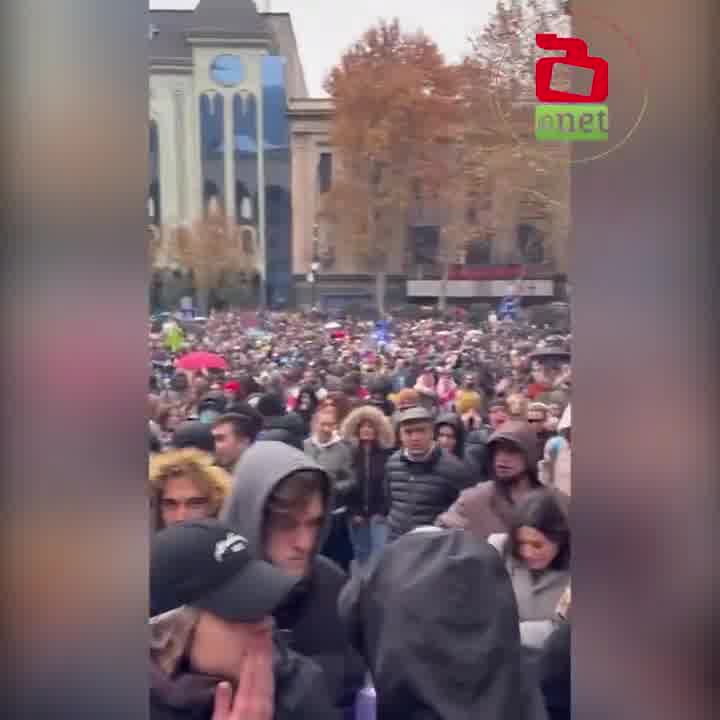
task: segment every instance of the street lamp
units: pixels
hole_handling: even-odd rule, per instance
[[[316,304],[316,296],[317,276],[320,270],[321,266],[318,255],[319,226],[316,223],[313,228],[313,248],[311,264],[311,271],[308,275],[308,279],[311,285],[312,297],[312,308],[314,311]]]

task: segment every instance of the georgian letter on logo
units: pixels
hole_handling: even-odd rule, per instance
[[[602,58],[589,56],[587,44],[583,40],[576,38],[560,38],[556,34],[542,33],[536,35],[536,43],[538,47],[547,50],[563,50],[567,54],[563,57],[555,57],[543,58],[536,62],[536,96],[539,101],[551,103],[602,103],[608,98],[608,63]],[[555,90],[551,88],[553,69],[556,64],[562,64],[593,70],[593,80],[590,93],[586,95]]]

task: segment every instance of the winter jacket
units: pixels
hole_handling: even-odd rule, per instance
[[[549,720],[571,720],[572,714],[571,691],[571,626],[569,622],[562,622],[554,631],[545,644],[538,660],[537,665],[540,686],[542,691]]]
[[[322,672],[314,662],[287,649],[280,640],[276,639],[274,656],[275,704],[274,720],[341,720],[341,713],[330,704]],[[192,673],[185,657],[181,657],[176,668],[169,675],[151,660],[150,670],[150,720],[212,720],[215,687],[221,679]]]
[[[369,666],[376,692],[378,720],[475,720],[479,718],[517,720],[545,720],[542,697],[531,673],[525,668],[519,635],[517,611],[512,587],[499,555],[488,545],[463,532],[418,528],[389,545],[367,573],[354,575],[340,598],[340,611],[354,645],[361,650]]]
[[[467,529],[483,540],[492,534],[509,532],[509,530],[515,505],[505,484],[494,478],[491,482],[481,482],[463,492],[449,510],[439,515],[435,522],[442,527]],[[497,441],[506,440],[517,444],[524,452],[526,456],[529,476],[532,490],[542,487],[537,478],[538,450],[535,433],[524,422],[508,421],[488,439],[487,467],[491,468],[492,456],[492,445]],[[559,502],[563,508],[568,509],[568,496],[555,490]]]
[[[392,453],[392,449],[384,449],[377,445],[370,446],[359,446],[353,450],[352,465],[353,480],[349,491],[345,497],[345,502],[348,512],[348,516],[360,516],[367,519],[377,515],[387,516],[390,509],[390,501],[389,492],[386,482],[385,468]]]
[[[341,431],[342,438],[352,447],[352,483],[345,499],[349,516],[361,516],[367,518],[377,515],[386,516],[389,511],[389,492],[386,482],[385,467],[395,445],[393,428],[389,420],[380,409],[372,406],[362,406],[352,411],[342,424]],[[376,434],[376,442],[370,447],[360,445],[358,439],[359,426],[365,421],[373,424]]]
[[[339,594],[347,579],[345,573],[328,559],[317,555],[310,572],[295,595],[295,603],[276,619],[280,628],[290,630],[289,648],[311,658],[322,668],[332,700],[336,706],[343,707],[351,704],[364,679],[364,666],[358,655],[347,642],[337,611],[337,602]],[[248,539],[250,549],[259,557],[263,556],[263,526],[266,506],[271,493],[280,481],[299,470],[312,470],[322,473],[327,479],[329,496],[325,525],[318,539],[318,549],[322,546],[330,529],[333,500],[332,482],[327,472],[304,453],[277,442],[262,442],[257,442],[244,453],[237,468],[233,490],[221,514],[221,519]]]
[[[535,574],[515,558],[507,556],[506,551],[508,536],[503,535],[488,539],[498,550],[503,558],[514,589],[517,603],[522,644],[529,647],[540,648],[555,629],[558,620],[557,611],[560,600],[570,584],[570,569],[562,570],[548,569],[539,574]]]
[[[460,492],[471,484],[472,480],[465,465],[455,457],[435,446],[426,459],[418,461],[411,460],[403,450],[396,451],[390,458],[386,467],[386,476],[390,495],[389,530],[390,541],[421,525],[431,524],[437,515],[454,503]]]
[[[334,484],[335,495],[340,505],[345,505],[345,497],[352,484],[353,479],[351,470],[352,456],[350,446],[339,436],[326,445],[320,445],[313,437],[304,441],[303,450],[309,456],[329,474]]]

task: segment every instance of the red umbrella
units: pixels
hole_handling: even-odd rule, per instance
[[[214,353],[201,351],[196,351],[188,354],[180,358],[176,361],[176,367],[183,370],[194,371],[209,369],[214,369],[227,370],[228,366],[223,357]]]

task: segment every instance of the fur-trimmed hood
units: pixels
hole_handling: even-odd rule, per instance
[[[395,447],[395,434],[391,423],[381,410],[369,405],[364,405],[355,409],[346,417],[341,426],[340,433],[343,439],[355,447],[359,444],[357,435],[360,425],[365,422],[371,422],[376,429],[378,444],[385,449],[391,449]]]
[[[154,530],[162,529],[160,509],[160,497],[168,477],[177,472],[186,473],[195,479],[199,487],[208,488],[209,512],[211,517],[216,517],[231,489],[231,478],[223,469],[215,465],[212,456],[196,448],[184,448],[177,450],[173,450],[152,456],[149,465],[149,489],[152,513],[152,526]]]

